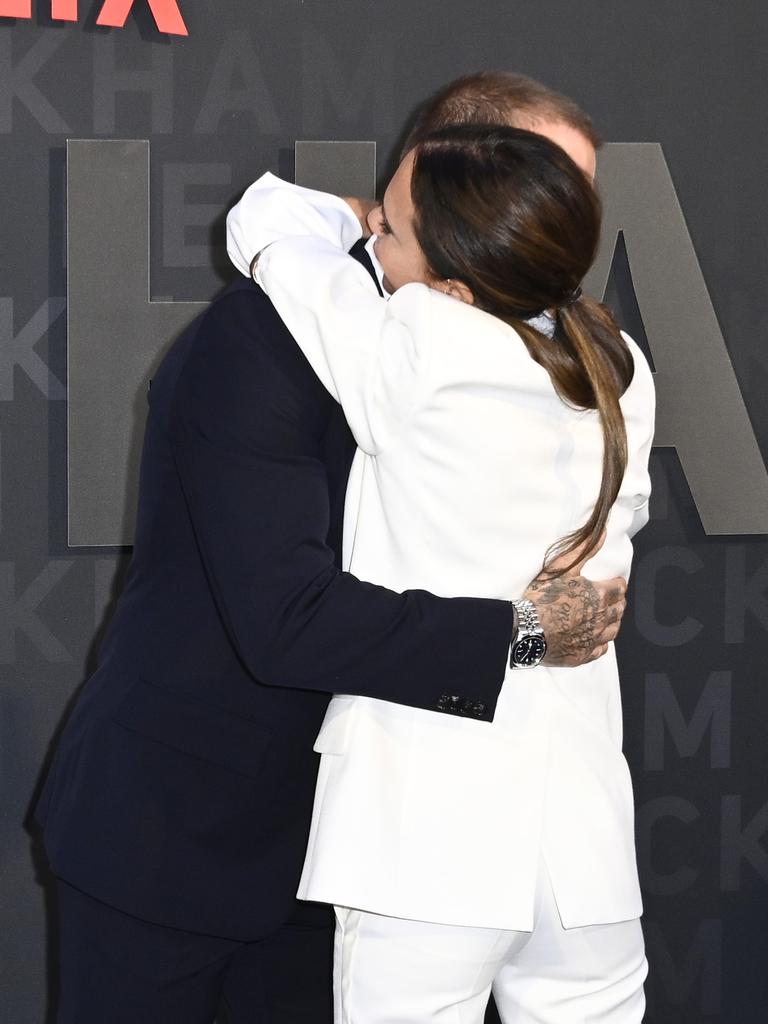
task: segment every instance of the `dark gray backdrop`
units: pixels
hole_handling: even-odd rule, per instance
[[[446,79],[482,66],[525,71],[572,95],[592,113],[606,141],[660,142],[756,435],[765,455],[767,434],[768,234],[764,185],[768,154],[765,95],[768,12],[757,0],[628,3],[489,0],[481,5],[452,0],[228,0],[180,0],[190,38],[161,37],[141,0],[124,30],[95,27],[99,4],[82,3],[78,23],[53,24],[47,0],[39,0],[32,21],[0,20],[0,148],[4,240],[0,278],[0,827],[2,1022],[41,1024],[47,1003],[44,867],[23,822],[63,709],[86,673],[125,555],[113,548],[67,546],[65,139],[151,139],[150,291],[154,298],[207,301],[228,275],[222,249],[222,211],[263,168],[288,173],[294,139],[373,139],[385,157],[414,104]],[[631,606],[621,643],[626,743],[638,804],[638,847],[646,901],[645,925],[651,963],[648,1022],[758,1024],[767,1017],[768,710],[761,669],[768,650],[768,547],[765,536],[706,536],[676,452],[667,447],[653,454],[653,521],[638,540]],[[609,292],[634,334],[644,337],[643,302],[635,305],[625,250],[618,246]],[[696,308],[673,262],[664,273],[677,310]],[[697,416],[716,422],[720,414],[708,393]],[[696,317],[680,342],[695,354]],[[104,260],[118,260],[105,223]]]

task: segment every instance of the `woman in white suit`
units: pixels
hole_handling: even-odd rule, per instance
[[[249,244],[260,253],[253,271],[329,392],[340,401],[359,447],[347,491],[344,567],[359,577],[398,590],[422,587],[438,594],[508,599],[547,564],[556,572],[587,555],[589,576],[629,575],[632,534],[646,522],[654,401],[651,375],[643,355],[603,308],[579,291],[597,249],[600,225],[599,201],[582,171],[551,141],[515,128],[463,125],[432,133],[407,156],[385,194],[375,247],[392,299],[381,299],[364,269],[345,254],[362,230],[350,207],[337,198],[291,186],[267,174],[247,192]],[[345,1024],[479,1024],[492,987],[505,1024],[640,1024],[646,967],[639,921],[641,906],[634,852],[631,784],[621,749],[621,707],[614,651],[575,671],[540,665],[545,645],[532,606],[521,607],[518,640],[492,723],[475,720],[472,701],[442,693],[432,713],[353,696],[335,696],[315,746],[322,756],[312,827],[299,896],[337,905],[336,1018]],[[246,230],[236,211],[229,229]]]

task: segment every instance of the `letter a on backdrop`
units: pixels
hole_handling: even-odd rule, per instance
[[[598,296],[604,295],[619,231],[623,232],[637,302],[656,368],[657,412],[655,446],[676,448],[706,535],[752,535],[768,533],[768,471],[763,460],[662,149],[657,143],[612,143],[605,146],[599,157],[598,179],[604,200],[603,236],[600,251],[586,282],[586,289]]]
[[[188,32],[176,0],[147,0],[159,31],[171,34],[187,36]],[[133,5],[135,0],[105,0],[97,20],[98,25],[122,28]]]

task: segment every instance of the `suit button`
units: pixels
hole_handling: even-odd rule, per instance
[[[437,703],[437,708],[438,710],[450,713],[456,713],[460,711],[460,706],[461,700],[459,696],[451,695],[441,695]]]
[[[470,709],[470,714],[476,718],[482,718],[486,712],[486,702],[478,700],[471,704]]]

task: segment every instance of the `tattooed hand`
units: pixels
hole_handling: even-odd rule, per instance
[[[581,571],[586,561],[594,555],[606,538],[604,533],[598,548],[591,551],[570,570],[554,580],[542,575],[533,580],[523,595],[535,605],[547,642],[547,653],[542,664],[561,667],[572,667],[588,663],[606,653],[609,644],[617,635],[626,605],[626,581],[620,577],[602,581],[592,581],[582,576]],[[573,558],[570,554],[565,564]]]

